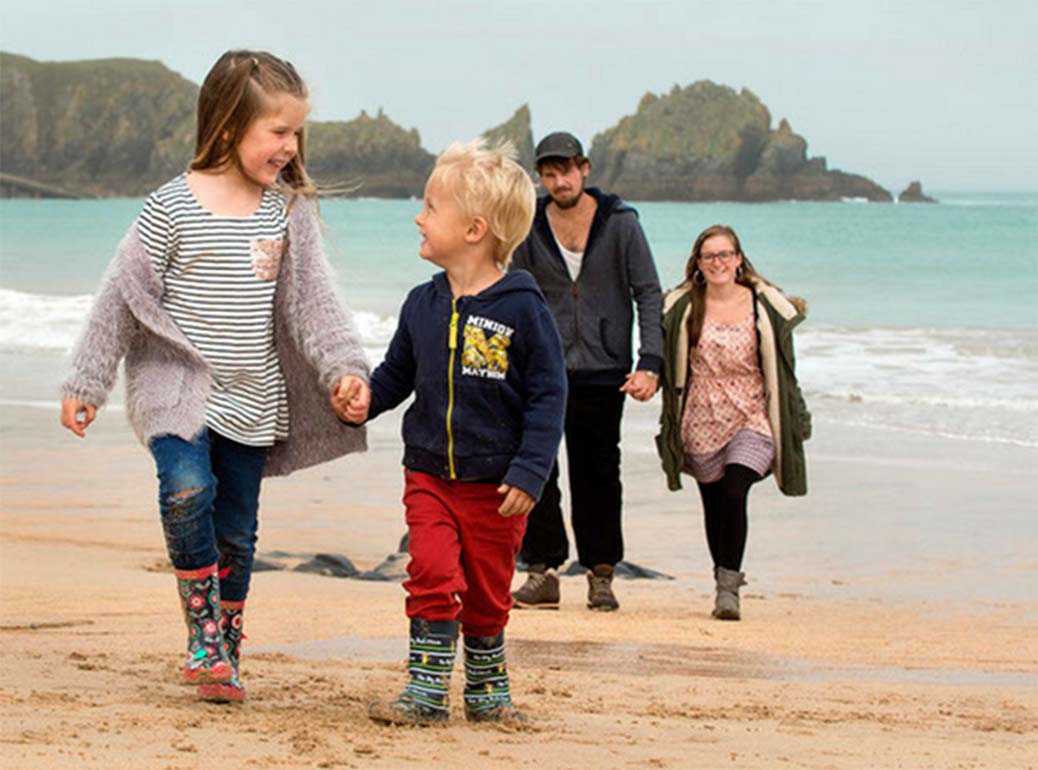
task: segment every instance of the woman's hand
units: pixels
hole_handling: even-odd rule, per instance
[[[95,420],[97,408],[91,404],[85,403],[75,398],[64,398],[61,404],[61,424],[81,438],[85,437],[85,429]]]
[[[640,401],[647,401],[655,394],[658,383],[658,378],[647,371],[639,370],[626,375],[626,379],[624,385],[620,387],[620,391],[625,393]]]

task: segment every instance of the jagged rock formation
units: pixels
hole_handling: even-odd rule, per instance
[[[355,196],[396,198],[421,197],[426,179],[436,158],[422,147],[417,129],[405,130],[387,117],[380,109],[374,119],[363,112],[354,120],[346,122],[313,122],[308,125],[306,154],[308,170],[321,187],[333,193]]]
[[[0,127],[0,196],[63,197],[141,196],[187,168],[194,148],[195,115],[198,87],[157,62],[129,59],[70,62],[42,62],[0,51],[0,102],[4,114]],[[422,148],[418,131],[401,129],[381,112],[374,118],[364,114],[349,122],[312,122],[308,127],[308,170],[334,190],[349,187],[354,195],[397,197],[420,195],[434,157]]]
[[[35,194],[44,195],[50,186],[70,194],[84,196],[144,194],[182,170],[190,159],[194,138],[194,115],[197,87],[158,62],[128,59],[113,59],[73,62],[39,62],[20,56],[0,52],[0,102],[4,114],[0,128],[0,157],[4,173],[21,179],[20,184],[2,184],[5,194],[24,194],[36,185]]]
[[[484,132],[482,136],[488,140],[492,145],[506,140],[512,142],[519,154],[518,162],[526,169],[533,171],[534,145],[531,124],[531,116],[529,106],[524,103],[506,122]]]
[[[645,94],[635,114],[623,117],[616,126],[594,137],[589,154],[594,182],[629,199],[695,201],[839,200],[853,197],[884,202],[893,200],[888,192],[864,177],[828,169],[824,157],[807,158],[807,142],[784,120],[772,131],[770,112],[748,88],[740,92],[703,80],[682,89],[678,85],[666,96]]]
[[[917,181],[913,181],[898,196],[898,203],[937,203],[937,200],[923,193],[921,182]]]
[[[0,52],[0,196],[141,196],[186,168],[193,152],[196,86],[156,61],[117,59],[74,62],[40,62],[21,56]],[[864,199],[889,202],[891,195],[864,177],[827,169],[825,158],[807,158],[807,143],[783,119],[773,131],[769,111],[753,93],[701,81],[663,96],[645,94],[636,112],[594,138],[589,154],[593,164],[593,182],[633,200],[742,201]],[[308,170],[329,193],[382,197],[419,197],[435,157],[422,147],[417,129],[405,130],[379,111],[374,118],[363,112],[355,120],[314,122],[308,125],[306,152]],[[515,143],[524,167],[532,169],[533,149],[529,106],[523,105],[505,122],[484,133],[489,140],[509,139]]]

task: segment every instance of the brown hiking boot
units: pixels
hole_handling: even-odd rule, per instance
[[[619,608],[619,604],[612,590],[611,585],[613,577],[613,566],[605,564],[595,565],[594,571],[588,571],[587,576],[589,586],[587,607],[592,610],[605,611],[614,611]]]
[[[560,593],[558,574],[555,569],[546,569],[544,564],[530,565],[527,580],[520,588],[513,592],[514,606],[521,609],[546,609],[555,610],[559,609]]]

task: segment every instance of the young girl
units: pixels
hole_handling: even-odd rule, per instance
[[[680,472],[690,473],[697,481],[703,503],[708,544],[714,564],[716,595],[713,617],[726,620],[740,620],[739,589],[745,576],[740,570],[747,536],[747,497],[751,485],[773,471],[780,490],[787,495],[806,495],[806,468],[802,442],[810,437],[810,417],[796,380],[792,330],[804,319],[805,305],[799,298],[788,299],[758,274],[743,253],[737,235],[729,226],[715,225],[702,232],[695,241],[683,283],[667,294],[664,304],[664,339],[663,406],[657,443],[670,490],[681,489]]]
[[[108,268],[63,388],[61,423],[81,438],[111,391],[119,361],[125,358],[127,416],[135,432],[154,456],[159,483],[159,509],[189,633],[183,675],[207,701],[242,701],[246,694],[238,676],[243,608],[248,591],[255,548],[260,481],[365,448],[364,432],[339,421],[327,401],[331,393],[365,393],[369,368],[349,319],[337,298],[323,252],[311,183],[304,168],[303,126],[308,112],[307,89],[291,64],[264,52],[232,51],[222,55],[206,77],[199,94],[196,154],[187,171],[151,194]]]

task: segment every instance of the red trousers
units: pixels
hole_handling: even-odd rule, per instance
[[[406,613],[409,618],[460,621],[463,633],[472,636],[495,636],[505,628],[512,603],[510,588],[515,569],[515,559],[523,539],[527,516],[503,517],[497,511],[505,497],[496,491],[499,484],[450,481],[416,471],[405,470],[404,502],[409,533],[409,578],[403,585],[407,592]]]

